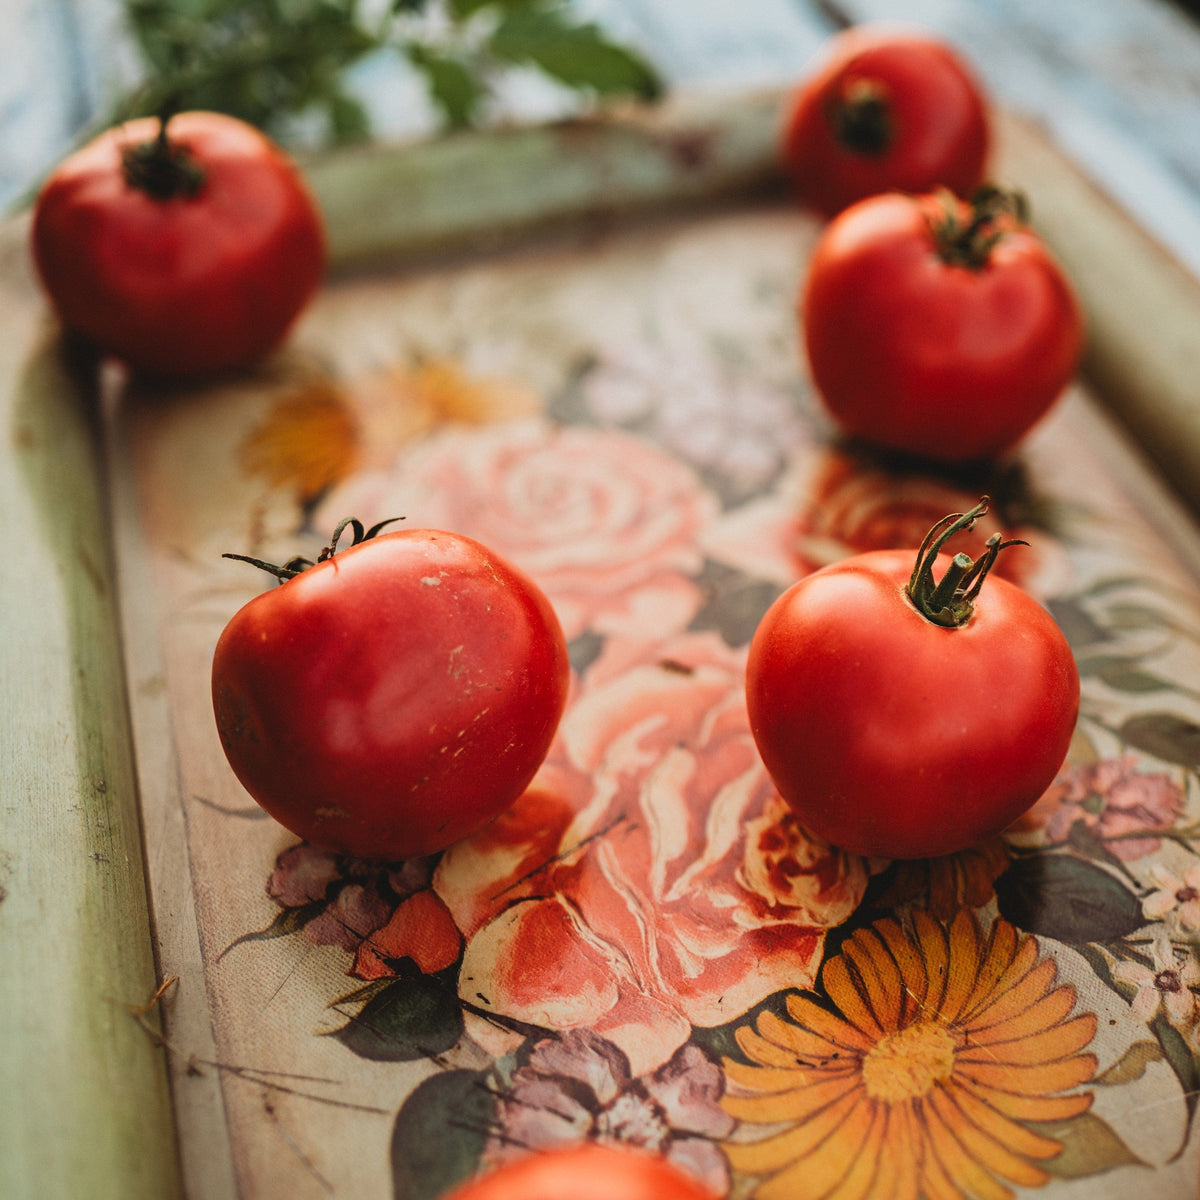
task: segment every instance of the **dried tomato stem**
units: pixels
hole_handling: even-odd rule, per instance
[[[153,139],[126,148],[121,156],[125,180],[129,186],[145,192],[156,200],[164,201],[178,197],[188,198],[197,194],[205,182],[205,172],[189,152],[169,139],[167,131],[171,113],[160,113],[158,133]]]
[[[295,556],[282,565],[273,564],[254,557],[233,553],[223,553],[221,557],[248,563],[275,576],[281,583],[286,582],[312,567],[333,558],[337,551],[338,542],[347,527],[352,529],[352,546],[374,538],[387,526],[405,518],[401,517],[384,519],[367,529],[358,518],[348,517],[339,522],[335,529],[329,544],[324,547],[315,561],[301,556]]]
[[[860,79],[850,82],[842,94],[829,105],[828,116],[838,143],[850,150],[869,158],[881,158],[890,148],[894,139],[894,127],[886,90],[873,80]]]
[[[1019,539],[1002,540],[1000,534],[994,534],[987,540],[985,552],[976,560],[964,553],[957,553],[939,581],[933,579],[933,566],[946,541],[956,533],[973,528],[976,519],[987,512],[990,499],[986,495],[967,513],[951,514],[935,524],[922,543],[906,592],[917,611],[930,622],[948,628],[959,628],[970,620],[980,590],[1000,551],[1008,546],[1028,544]]]

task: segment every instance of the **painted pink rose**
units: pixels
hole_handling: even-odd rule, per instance
[[[868,871],[864,863],[805,835],[771,785],[752,742],[743,695],[744,656],[708,633],[684,635],[653,647],[611,641],[592,667],[564,720],[556,746],[530,792],[491,826],[445,852],[432,883],[467,939],[459,982],[463,998],[522,1023],[553,1031],[589,1029],[619,1047],[637,1076],[658,1069],[687,1041],[692,1027],[723,1025],[778,989],[811,987],[822,957],[824,931],[845,921],[862,899]],[[505,1047],[492,1025],[478,1023],[474,1034],[497,1053]]]
[[[689,467],[633,435],[616,430],[558,426],[532,419],[474,428],[454,427],[433,435],[401,454],[389,471],[362,474],[328,499],[316,523],[322,528],[348,513],[367,514],[373,519],[403,513],[411,525],[449,529],[476,538],[529,573],[550,597],[569,640],[589,628],[603,634],[656,637],[684,629],[701,604],[701,592],[690,577],[703,566],[697,543],[701,529],[716,515],[717,503]]]
[[[868,550],[917,548],[932,527],[949,514],[967,511],[977,503],[980,495],[927,476],[894,474],[841,451],[832,451],[794,475],[773,492],[720,519],[705,543],[712,557],[784,586],[823,566]],[[949,549],[978,557],[992,533],[1030,543],[1008,547],[998,558],[993,571],[1036,595],[1052,595],[1062,590],[1068,577],[1067,555],[1059,544],[1041,531],[1006,515],[1002,505],[994,503],[990,511],[976,521],[974,529],[957,534]]]
[[[1075,766],[1065,769],[1032,809],[1012,826],[1014,834],[1036,833],[1048,843],[1066,842],[1075,823],[1082,822],[1114,855],[1127,862],[1156,852],[1162,842],[1154,835],[1170,828],[1182,816],[1185,795],[1179,783],[1166,774],[1139,772],[1137,755],[1128,754]]]

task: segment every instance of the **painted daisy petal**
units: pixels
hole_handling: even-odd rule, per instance
[[[790,1092],[757,1096],[725,1095],[721,1105],[731,1116],[740,1121],[762,1124],[790,1121],[804,1121],[826,1106],[857,1090],[859,1081],[853,1074],[839,1076],[806,1085]]]
[[[853,1051],[867,1051],[873,1044],[873,1040],[858,1029],[830,1013],[806,997],[789,995],[785,1002],[789,1016],[805,1030],[834,1044],[835,1049],[839,1047]],[[765,1017],[772,1016],[770,1037],[775,1035],[775,1031],[788,1028],[787,1024],[772,1014],[764,1013],[758,1025],[762,1030]]]
[[[875,1116],[870,1105],[857,1105],[824,1143],[820,1153],[812,1155],[766,1181],[756,1190],[756,1200],[796,1200],[797,1196],[827,1197],[845,1178],[852,1164],[865,1149]]]
[[[969,1078],[964,1073],[959,1076],[959,1085],[1002,1114],[1020,1122],[1048,1122],[1066,1120],[1088,1110],[1093,1102],[1093,1096],[1088,1092],[1060,1095],[1020,1094],[984,1084]]]
[[[816,1113],[808,1120],[784,1132],[754,1143],[727,1143],[725,1149],[732,1167],[736,1172],[752,1175],[773,1174],[819,1150],[847,1117],[862,1101],[857,1091],[850,1091],[843,1097]]]
[[[1006,1020],[982,1026],[972,1023],[971,1042],[976,1045],[992,1045],[1024,1037],[1030,1028],[1048,1028],[1066,1019],[1075,1007],[1076,999],[1075,989],[1070,986],[1062,986],[1044,996],[1021,1013]]]
[[[850,1024],[868,1039],[875,1040],[885,1032],[871,1005],[868,985],[857,965],[843,954],[825,962],[822,972],[822,980],[831,997]]]
[[[903,1023],[905,994],[901,972],[886,943],[874,929],[865,929],[855,933],[843,947],[843,955],[857,968],[867,992],[868,1000],[880,1029],[896,1029]]]

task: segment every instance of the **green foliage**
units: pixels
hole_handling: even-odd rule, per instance
[[[567,87],[589,95],[657,96],[661,88],[656,72],[639,55],[610,41],[595,24],[578,22],[566,0],[392,0],[389,11],[369,23],[358,0],[125,0],[127,23],[145,68],[144,83],[118,105],[112,120],[185,109],[207,109],[231,113],[279,137],[297,115],[322,121],[332,143],[364,139],[370,132],[364,107],[345,87],[345,71],[371,53],[400,53],[424,75],[432,101],[450,127],[478,122],[491,82],[512,66],[535,67]]]
[[[995,884],[1000,914],[1019,928],[1071,944],[1112,941],[1129,935],[1146,924],[1139,900],[1125,888],[1119,880],[1099,866],[1074,856],[1040,854],[1015,861]]]
[[[447,979],[413,972],[403,975],[372,994],[357,1015],[332,1035],[355,1054],[370,1060],[384,1062],[409,1062],[438,1055],[453,1047],[463,1034],[464,1020],[453,985]]]
[[[495,1101],[486,1072],[452,1070],[429,1077],[409,1096],[398,1113],[392,1135],[391,1158],[394,1200],[434,1200],[464,1179],[476,1168],[494,1118]]]
[[[351,140],[367,134],[367,119],[361,105],[343,89],[341,77],[344,70],[378,45],[378,36],[359,24],[357,0],[125,0],[128,23],[147,70],[144,84],[119,107],[118,117],[157,113],[167,109],[207,109],[229,113],[274,133],[286,116],[313,109],[323,114],[335,140]]]
[[[1099,1174],[1117,1167],[1134,1165],[1147,1166],[1145,1162],[1132,1151],[1106,1121],[1091,1111],[1072,1118],[1055,1122],[1029,1122],[1030,1127],[1036,1132],[1061,1142],[1064,1148],[1057,1156],[1044,1161],[1043,1165],[1051,1174],[1063,1179],[1074,1179]]]

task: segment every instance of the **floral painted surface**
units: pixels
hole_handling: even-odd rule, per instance
[[[982,477],[944,477],[837,443],[814,410],[794,344],[790,303],[803,241],[792,214],[730,216],[397,282],[348,282],[323,300],[305,333],[311,358],[290,378],[209,396],[203,434],[198,408],[135,413],[133,439],[163,620],[165,670],[178,740],[192,877],[218,1050],[263,1070],[221,1077],[242,1194],[367,1195],[433,1200],[456,1181],[523,1152],[585,1139],[624,1142],[667,1157],[735,1200],[1190,1196],[1197,1194],[1196,1096],[1200,1093],[1200,816],[1196,795],[1200,597],[1087,443],[1088,409],[1078,393],[1017,460]],[[195,685],[222,621],[257,584],[229,581],[219,550],[271,555],[313,547],[346,514],[457,530],[481,540],[529,571],[554,603],[571,644],[572,700],[544,768],[508,814],[438,856],[404,863],[361,863],[288,838],[229,782]],[[914,545],[937,518],[970,507],[985,489],[995,501],[974,534],[1023,538],[998,568],[1049,606],[1072,642],[1084,681],[1084,706],[1068,763],[1041,801],[1004,836],[945,859],[897,863],[856,858],[807,835],[774,791],[750,737],[742,688],[746,646],[766,605],[801,575],[859,550]],[[202,484],[220,497],[190,510],[178,500]]]

